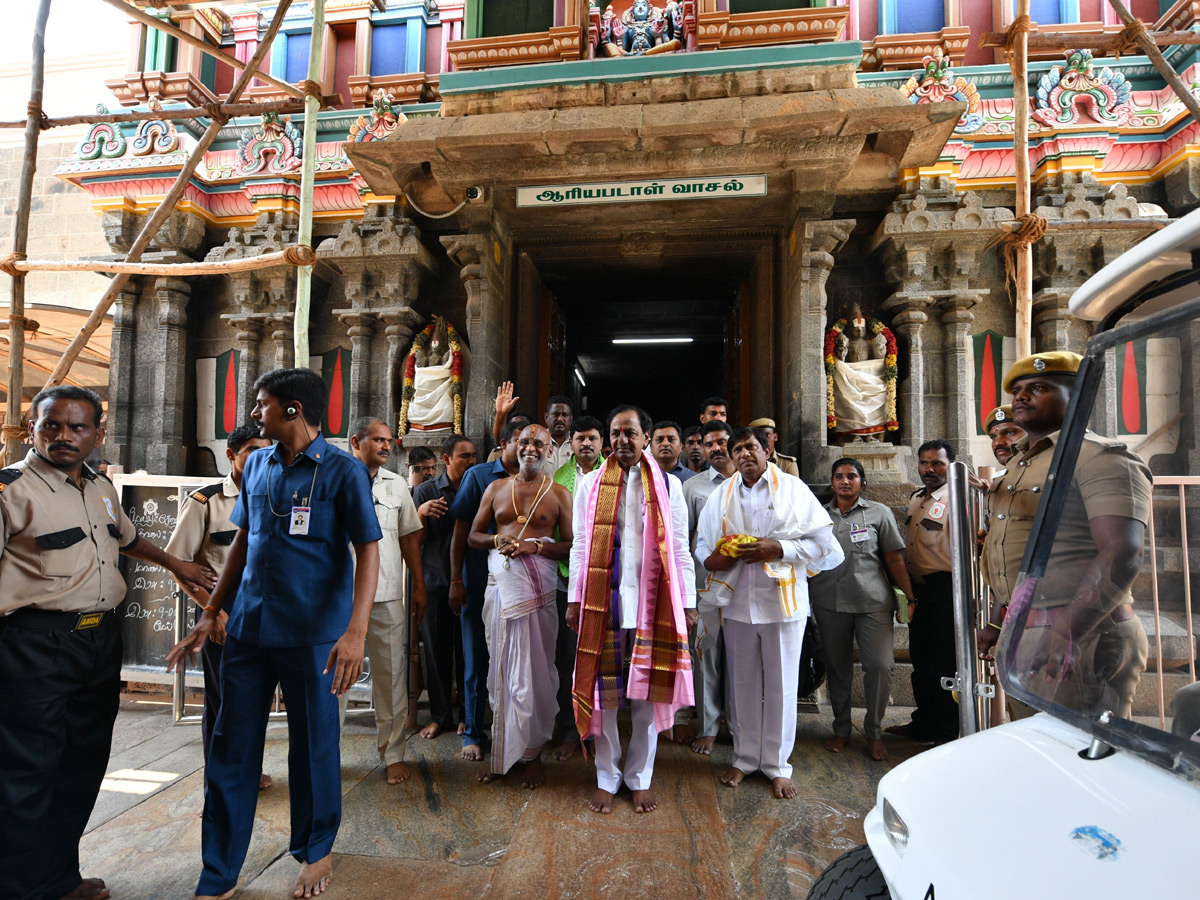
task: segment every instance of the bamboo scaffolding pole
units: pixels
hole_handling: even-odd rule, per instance
[[[1051,219],[1046,221],[1046,229],[1050,232],[1109,230],[1126,230],[1132,228],[1144,228],[1157,230],[1165,227],[1173,221],[1169,218],[1161,217],[1142,219],[1066,220],[1057,220]],[[1016,232],[1022,227],[1022,223],[1015,220],[997,223],[997,227],[1003,231]]]
[[[1031,189],[1028,146],[1029,100],[1027,61],[1028,28],[1017,28],[1009,60],[1013,78],[1015,114],[1014,139],[1014,157],[1016,181],[1016,219],[1029,216],[1031,209]],[[1032,244],[1018,241],[1015,248],[1016,265],[1015,329],[1016,339],[1016,359],[1032,355]],[[1030,0],[1016,0],[1017,16],[1013,24],[1029,21]]]
[[[24,273],[35,271],[57,271],[107,273],[135,275],[167,275],[190,276],[222,274],[253,270],[278,265],[311,266],[316,262],[315,253],[306,245],[294,245],[278,251],[274,251],[253,257],[207,262],[185,263],[181,264],[94,260],[27,260],[5,263],[5,267]]]
[[[310,247],[312,240],[313,199],[315,182],[317,115],[320,105],[318,98],[311,93],[306,93],[303,141],[300,201],[300,217],[297,242]],[[307,366],[309,358],[309,325],[313,266],[307,265],[298,269],[293,329],[295,366]],[[312,26],[307,75],[309,84],[320,83],[325,25],[324,9],[325,0],[311,0]]]
[[[25,134],[25,147],[19,184],[13,234],[13,256],[24,256],[27,249],[33,182],[37,161],[37,147],[41,123],[40,118],[44,89],[45,34],[51,0],[41,0],[35,20],[32,48],[31,83]],[[17,461],[20,445],[25,435],[21,425],[24,384],[25,286],[25,274],[15,273],[11,276],[9,332],[9,366],[4,431],[4,466],[10,465]]]
[[[236,104],[220,103],[209,106],[164,110],[150,110],[119,113],[100,113],[48,118],[41,124],[46,128],[84,124],[139,122],[151,119],[176,120],[211,116],[214,111],[230,118],[241,116],[258,115],[268,111],[283,113],[301,112],[304,108],[303,102],[295,97],[284,100],[241,103]],[[0,121],[0,128],[10,128],[25,127],[26,121]]]
[[[1033,51],[1086,49],[1111,53],[1127,48],[1125,34],[1074,34],[1050,31],[1039,32],[1028,35],[1028,50]],[[1200,32],[1184,31],[1169,31],[1165,32],[1152,32],[1148,35],[1156,46],[1166,46],[1200,44]],[[979,46],[986,49],[1006,46],[1007,32],[985,32],[981,38]]]
[[[137,236],[126,255],[126,262],[135,263],[140,261],[141,255],[167,219],[186,188],[194,171],[215,139],[224,122],[224,118],[214,118],[193,150],[172,186]],[[129,281],[130,274],[117,274],[109,284],[86,321],[65,351],[45,385],[50,387],[61,383],[72,365],[102,321],[117,296]],[[242,70],[228,97],[229,102],[236,102],[249,84],[279,29],[292,0],[280,0],[272,21],[254,55]]]
[[[1121,0],[1108,0],[1111,6],[1126,27],[1126,33],[1132,36],[1156,69],[1190,112],[1196,121],[1200,123],[1200,103],[1176,72],[1166,61],[1158,47],[1153,36],[1139,20],[1135,19]]]
[[[304,96],[302,90],[261,70],[262,55],[255,53],[253,67],[248,63],[242,63],[234,57],[162,19],[152,16],[122,0],[102,0],[107,4],[120,10],[134,19],[167,34],[196,49],[237,69],[248,68],[253,76],[294,97],[300,98]],[[264,39],[263,44],[269,45],[272,41]],[[230,98],[235,97],[231,91]]]

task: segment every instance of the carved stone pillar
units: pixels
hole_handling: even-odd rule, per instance
[[[393,428],[397,427],[400,408],[403,377],[402,365],[406,348],[411,342],[414,332],[408,317],[401,314],[390,314],[382,317],[386,326],[387,356],[385,390],[385,406],[389,420],[389,426]],[[412,318],[416,319],[416,314],[410,310]]]
[[[256,401],[253,386],[260,375],[260,351],[263,328],[263,321],[257,317],[234,318],[231,323],[236,329],[236,339],[240,353],[240,361],[237,391],[240,410],[239,423],[248,422],[250,413]]]
[[[351,378],[350,423],[366,415],[381,415],[387,422],[388,412],[377,408],[371,395],[371,339],[375,332],[375,316],[368,314],[345,314],[338,317],[347,325],[347,333],[351,341]]]
[[[445,236],[441,239],[451,260],[460,266],[460,277],[467,292],[466,327],[471,353],[471,368],[467,387],[464,428],[468,436],[490,443],[491,428],[494,413],[493,402],[497,385],[504,378],[503,317],[501,294],[496,270],[487,251],[489,238],[481,234]],[[477,448],[482,458],[487,447],[481,445]]]
[[[110,374],[105,442],[99,454],[128,468],[132,466],[128,450],[132,437],[133,378],[128,375],[135,371],[135,307],[141,288],[140,277],[134,276],[117,296],[113,308],[113,324],[110,349]]]
[[[968,458],[970,441],[975,432],[972,414],[974,375],[971,359],[971,346],[970,329],[975,317],[968,309],[978,301],[969,294],[987,294],[987,291],[966,292],[949,303],[950,308],[941,316],[945,330],[945,373],[946,391],[945,438],[953,444],[962,458]]]
[[[146,467],[156,474],[183,474],[187,465],[184,444],[185,401],[187,378],[186,364],[187,308],[192,286],[185,280],[160,276],[155,283],[158,332],[156,343],[157,357],[155,363],[155,395],[158,405],[152,430],[154,435],[147,448]]]
[[[309,360],[295,360],[295,355],[293,325],[293,317],[276,315],[270,318],[271,338],[274,345],[273,368],[308,367]]]
[[[915,450],[924,441],[925,423],[925,405],[927,394],[925,366],[925,349],[923,332],[928,316],[919,303],[904,306],[893,318],[893,328],[902,340],[902,346],[907,350],[908,364],[908,377],[899,379],[897,396],[901,443]]]
[[[826,284],[835,261],[834,254],[847,240],[855,224],[854,220],[807,221],[803,225],[803,245],[798,284],[798,315],[790,298],[785,298],[784,316],[788,366],[786,375],[787,385],[784,392],[789,436],[798,423],[801,476],[810,483],[819,483],[826,477],[828,466],[833,460],[826,445],[826,391],[823,354],[827,301]]]

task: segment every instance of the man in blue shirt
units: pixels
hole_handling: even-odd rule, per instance
[[[241,491],[231,521],[238,529],[224,570],[193,631],[167,655],[168,670],[185,665],[212,631],[221,609],[237,596],[227,624],[223,666],[224,690],[211,745],[202,834],[203,871],[196,892],[197,898],[218,897],[234,888],[250,842],[269,711],[276,681],[280,684],[288,711],[289,773],[292,831],[290,852],[302,864],[293,895],[310,897],[325,890],[332,876],[331,851],[340,821],[341,801],[338,695],[345,693],[361,676],[366,633],[378,575],[380,528],[374,510],[367,467],[326,442],[319,429],[328,403],[323,379],[308,369],[282,369],[266,373],[255,382],[256,402],[251,415],[275,446],[256,451],[245,464]],[[352,566],[349,547],[352,542],[357,564]]]
[[[450,510],[451,517],[456,521],[450,549],[450,574],[449,605],[461,620],[464,662],[464,679],[462,757],[467,760],[482,761],[484,744],[483,721],[488,704],[487,677],[490,659],[483,626],[482,609],[488,576],[487,551],[467,549],[467,537],[486,488],[494,481],[515,475],[518,470],[516,437],[528,423],[510,420],[501,432],[501,458],[474,466],[465,475]]]

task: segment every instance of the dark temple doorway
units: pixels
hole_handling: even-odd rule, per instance
[[[674,420],[684,428],[697,423],[702,401],[712,395],[725,396],[731,392],[730,361],[739,359],[738,302],[744,275],[725,266],[661,264],[652,268],[621,265],[610,260],[601,265],[574,264],[570,272],[542,271],[547,286],[553,294],[563,317],[570,392],[579,402],[580,411],[602,420],[617,403],[634,403],[645,408],[654,420]],[[613,341],[679,339],[678,343],[617,343]]]

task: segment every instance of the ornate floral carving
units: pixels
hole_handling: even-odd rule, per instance
[[[150,118],[140,123],[130,146],[134,156],[145,156],[155,153],[160,154],[172,152],[179,147],[179,138],[173,123],[169,120]],[[151,113],[161,111],[161,104],[157,98],[151,98],[148,104]]]
[[[271,174],[281,174],[295,171],[301,167],[302,139],[301,133],[291,122],[290,117],[286,116],[281,119],[274,111],[262,115],[260,129],[257,133],[249,129],[243,131],[238,144],[238,175]]]
[[[981,102],[976,86],[962,77],[956,77],[941,47],[937,47],[932,55],[923,57],[924,70],[921,75],[910,77],[900,90],[916,105],[948,101],[967,102],[968,108],[954,129],[957,134],[975,133],[985,122],[981,110]]]
[[[1079,123],[1081,108],[1093,121],[1104,124],[1124,125],[1130,117],[1132,87],[1123,74],[1106,67],[1096,76],[1091,50],[1065,51],[1066,67],[1055,66],[1041,78],[1037,92],[1033,117],[1047,127],[1073,125]]]
[[[397,112],[393,106],[394,96],[389,92],[381,88],[372,91],[372,105],[369,116],[360,116],[349,130],[348,140],[354,142],[369,142],[382,140],[392,133],[400,123],[406,120],[405,114]]]
[[[117,126],[109,123],[96,123],[90,130],[77,149],[77,156],[84,160],[92,160],[102,157],[108,159],[115,159],[124,155],[127,145],[125,137]],[[97,112],[104,114],[109,111],[103,104],[97,104]]]

